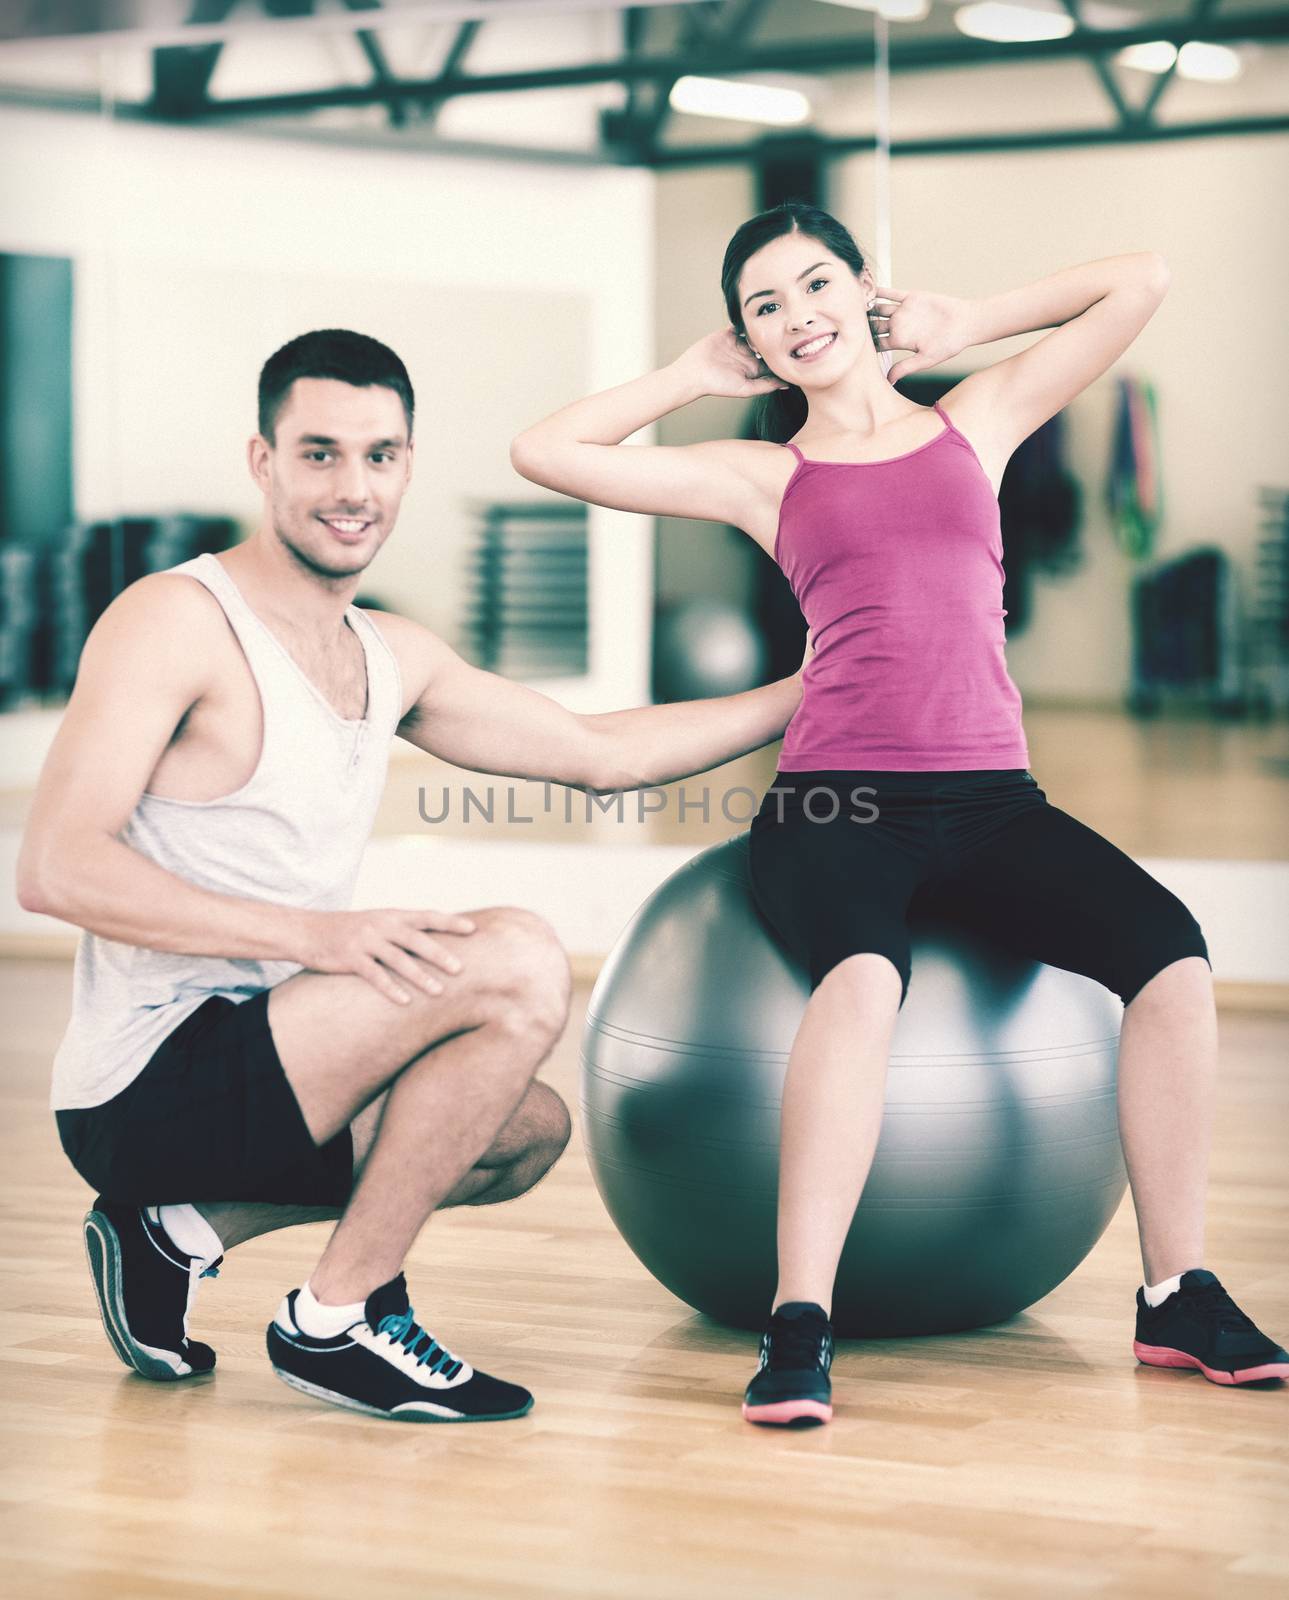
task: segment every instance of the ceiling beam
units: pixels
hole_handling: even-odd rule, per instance
[[[484,23],[479,19],[469,19],[460,24],[449,47],[435,82],[442,89],[446,89],[459,78],[461,66]],[[432,126],[446,101],[446,96],[440,93],[435,99],[420,102],[422,122]]]
[[[733,41],[749,41],[771,0],[727,0],[723,6],[706,2],[689,6],[681,15],[681,40],[676,59],[684,62],[684,72],[702,71],[709,60]],[[626,145],[638,164],[649,165],[670,114],[670,95],[679,73],[654,80],[649,104],[640,105],[640,81],[629,82],[627,111],[607,113],[602,119],[602,131],[609,144]],[[627,58],[639,58],[641,39],[638,35]]]
[[[1135,121],[1140,113],[1125,100],[1112,67],[1103,52],[1089,54],[1088,60],[1104,91],[1109,99],[1122,127],[1127,127]],[[1083,27],[1082,0],[1061,0],[1064,9],[1077,27]]]
[[[401,100],[388,92],[397,81],[391,71],[377,34],[368,29],[359,29],[355,35],[372,71],[372,85],[386,106],[390,126],[403,127],[407,120],[407,108]],[[344,7],[352,12],[383,12],[383,20],[388,20],[389,14],[385,12],[381,0],[343,0]]]
[[[1143,116],[1148,120],[1152,119],[1161,98],[1175,80],[1177,68],[1177,58],[1160,76],[1152,86],[1141,108]],[[1206,33],[1209,25],[1206,15],[1215,9],[1220,0],[1194,0],[1191,16],[1191,20],[1196,23],[1204,22]]]
[[[489,94],[610,83],[674,81],[693,65],[692,57],[676,54],[665,56],[630,56],[616,60],[513,72],[454,77],[447,85],[436,79],[401,81],[378,96],[368,87],[345,86],[284,94],[211,101],[204,111],[205,116],[222,119],[300,114],[319,109],[366,104],[391,92],[406,100],[431,101],[472,94]],[[1009,43],[965,39],[910,41],[891,48],[892,73],[944,70],[1080,58],[1162,38],[1181,45],[1194,36],[1195,25],[1186,18],[1109,32],[1077,29],[1064,39]],[[734,42],[720,44],[703,63],[707,71],[723,73],[790,71],[830,72],[871,69],[875,52],[871,36],[855,36],[753,47]],[[1208,19],[1202,26],[1205,40],[1289,41],[1289,10]]]
[[[222,42],[211,42],[196,45],[168,47],[155,50],[152,55],[152,89],[151,106],[158,117],[185,121],[207,102],[209,85],[223,48]],[[213,24],[223,22],[238,0],[195,0],[189,18],[195,24]]]
[[[895,158],[941,155],[1007,154],[1019,151],[1066,148],[1109,147],[1196,138],[1289,133],[1289,114],[1240,119],[1226,119],[1191,123],[1135,125],[1131,127],[1053,129],[1001,134],[972,134],[893,141],[890,154]],[[672,147],[659,152],[652,166],[659,170],[706,165],[743,165],[757,161],[761,153],[758,143]],[[876,149],[875,135],[819,140],[819,148],[828,160]]]
[[[1159,125],[1153,123],[1148,129],[1084,128],[1001,134],[964,135],[905,141],[891,145],[893,157],[999,153],[1048,148],[1109,147],[1161,141],[1289,133],[1289,114],[1257,117]],[[422,141],[401,133],[396,144],[391,136],[358,139],[340,129],[311,130],[310,139],[352,148],[357,142],[447,156],[581,167],[623,166],[635,163],[602,151],[432,137]],[[100,93],[0,86],[0,106],[117,117],[124,120],[155,121],[148,105],[106,100]],[[759,161],[764,153],[758,143],[678,147],[659,152],[654,164],[657,168],[709,165],[745,165]],[[876,148],[875,136],[820,141],[825,157],[834,159]]]

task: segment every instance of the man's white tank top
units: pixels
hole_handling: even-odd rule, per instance
[[[259,692],[263,723],[259,762],[245,785],[211,801],[184,801],[144,792],[119,839],[177,877],[219,894],[315,910],[347,909],[385,784],[390,745],[400,718],[403,691],[396,659],[376,627],[353,605],[344,614],[364,648],[368,701],[362,719],[343,719],[251,608],[216,556],[204,554],[167,570],[199,580],[221,604],[245,654]],[[72,1016],[54,1062],[51,1101],[53,1109],[85,1108],[108,1101],[134,1079],[164,1038],[211,995],[241,1002],[302,970],[300,963],[159,952],[82,932],[75,961]]]

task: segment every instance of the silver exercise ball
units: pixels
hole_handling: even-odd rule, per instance
[[[950,909],[915,899],[910,917],[914,973],[892,1040],[883,1125],[873,1165],[841,1258],[832,1313],[838,1333],[870,1337],[943,1333],[996,1323],[1041,1299],[1083,1261],[1114,1215],[1126,1186],[1115,1112],[1117,1052],[1122,1006],[1117,996],[1090,979],[991,948],[952,921]],[[722,1322],[753,1329],[764,1325],[776,1284],[776,1204],[780,1108],[789,1052],[809,996],[808,979],[758,918],[747,882],[747,835],[706,850],[664,881],[629,922],[594,987],[584,1031],[582,1087],[585,1138],[594,1179],[617,1228],[646,1268],[682,1301]]]

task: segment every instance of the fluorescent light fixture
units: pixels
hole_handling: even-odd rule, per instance
[[[1241,60],[1236,51],[1222,45],[1196,41],[1190,41],[1182,45],[1178,56],[1177,71],[1179,76],[1196,81],[1223,82],[1232,80],[1240,76],[1242,69]]]
[[[798,90],[761,83],[687,75],[677,79],[670,92],[669,101],[671,109],[691,114],[779,126],[797,125],[808,120],[811,114],[811,101]]]
[[[876,13],[889,21],[922,21],[930,14],[931,0],[824,0],[829,4]]]
[[[1005,3],[1001,0],[983,0],[983,3],[964,4],[955,12],[954,21],[959,30],[970,37],[1003,42],[1027,42],[1064,38],[1074,31],[1075,23],[1068,13],[1038,7],[1030,4]]]
[[[1169,70],[1177,58],[1177,49],[1170,41],[1162,40],[1140,43],[1117,52],[1116,61],[1124,67],[1159,74]]]

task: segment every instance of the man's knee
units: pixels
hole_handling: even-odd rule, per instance
[[[522,907],[494,907],[467,913],[486,932],[490,947],[490,985],[499,1003],[499,1019],[558,1038],[567,1023],[572,985],[569,959],[550,923],[540,916]]]
[[[527,1127],[528,1139],[522,1155],[516,1165],[516,1171],[523,1173],[521,1192],[525,1192],[539,1181],[556,1163],[568,1145],[572,1129],[571,1118],[564,1100],[546,1084],[534,1081],[530,1089],[528,1103],[530,1118]]]
[[[571,1133],[571,1118],[563,1099],[545,1083],[535,1081],[530,1086],[521,1107],[481,1165],[495,1174],[488,1186],[472,1203],[489,1203],[514,1198],[531,1190],[557,1162],[567,1146]]]
[[[545,1083],[536,1082],[532,1085],[533,1113],[533,1147],[548,1154],[547,1166],[553,1165],[568,1145],[572,1130],[571,1118],[567,1105],[559,1094]]]

